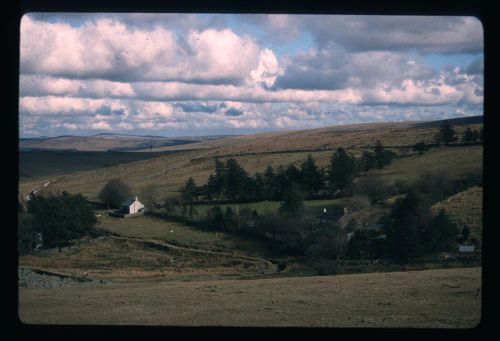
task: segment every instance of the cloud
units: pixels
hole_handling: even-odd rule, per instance
[[[240,17],[241,21],[255,25],[262,28],[266,33],[265,40],[277,43],[290,43],[298,37],[300,33],[299,31],[302,27],[300,20],[300,16],[289,15],[285,14],[242,14]]]
[[[108,122],[102,121],[96,121],[98,122],[93,122],[89,124],[89,128],[93,130],[110,130],[112,129]]]
[[[28,112],[32,115],[79,115],[91,113],[96,113],[106,107],[110,110],[118,112],[123,115],[127,115],[128,113],[129,107],[126,102],[118,101],[120,100],[100,99],[76,98],[68,97],[50,96],[36,97],[26,96],[20,98],[19,106],[19,110],[21,113]]]
[[[58,76],[67,78],[88,79],[94,78],[118,82],[141,81],[177,81],[197,83],[228,84],[239,84],[250,79],[272,85],[274,75],[279,69],[272,51],[261,49],[249,35],[239,36],[229,28],[219,29],[209,28],[201,31],[191,30],[183,36],[176,36],[173,30],[168,30],[161,26],[147,27],[136,27],[128,26],[119,20],[107,18],[99,18],[89,21],[78,27],[59,22],[53,23],[33,20],[29,15],[24,15],[21,24],[21,74],[32,75]],[[109,84],[93,82],[92,87],[101,87],[103,92],[110,91]],[[114,97],[129,92],[129,88],[115,89]],[[76,88],[72,91],[85,91]]]
[[[97,130],[126,131],[132,133],[155,131],[162,134],[187,135],[197,132],[250,132],[263,130],[312,128],[328,125],[380,121],[452,117],[482,113],[484,73],[482,27],[477,19],[464,17],[414,17],[287,15],[190,15],[134,13],[130,14],[69,14],[25,15],[21,21],[20,133],[33,135],[72,132],[93,133]],[[458,53],[479,54],[477,59],[465,68],[455,65],[435,71],[422,55],[428,53],[449,54]],[[303,40],[308,34],[312,39],[312,46]]]
[[[340,89],[348,87],[369,87],[383,82],[398,83],[405,79],[427,79],[435,75],[435,71],[420,60],[415,56],[410,56],[403,53],[376,51],[350,53],[340,50],[325,49],[321,50],[312,49],[287,60],[284,75],[277,79],[276,86],[280,88],[321,89]]]
[[[300,25],[300,29],[308,31],[320,47],[334,46],[340,46],[350,51],[378,51],[382,50],[395,51],[403,51],[414,50],[424,54],[429,53],[482,53],[484,48],[482,23],[476,17],[454,17],[416,16],[340,15],[336,16],[324,15],[305,15],[297,17],[295,25]]]
[[[70,130],[77,130],[79,128],[77,124],[67,123],[63,123],[62,126],[67,129]]]

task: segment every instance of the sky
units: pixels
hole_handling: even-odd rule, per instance
[[[180,14],[122,13],[28,13],[21,19],[20,64],[19,133],[24,137],[118,133],[167,136],[188,136],[255,133],[266,131],[304,129],[356,123],[434,120],[483,114],[484,45],[482,23],[473,17],[372,16],[346,15]]]

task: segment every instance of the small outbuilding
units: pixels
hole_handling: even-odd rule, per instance
[[[475,247],[471,245],[460,245],[458,251],[461,253],[473,253],[475,251]]]
[[[123,203],[122,204],[122,211],[126,214],[133,214],[141,212],[144,210],[144,205],[139,201],[138,200],[137,195],[134,199],[134,197],[128,199]]]

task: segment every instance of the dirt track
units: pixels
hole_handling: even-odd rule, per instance
[[[148,246],[155,246],[161,249],[165,249],[166,250],[171,249],[201,254],[205,254],[225,256],[239,260],[258,262],[264,263],[269,270],[265,271],[257,275],[267,275],[272,274],[278,271],[278,266],[275,264],[265,259],[256,257],[236,255],[232,253],[198,249],[180,246],[171,244],[167,242],[155,240],[156,239],[146,239],[129,237],[119,236],[112,236],[112,238],[118,239],[139,241],[145,243],[150,245]]]

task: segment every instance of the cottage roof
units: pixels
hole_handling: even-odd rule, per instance
[[[127,207],[134,203],[134,202],[138,201],[137,195],[136,197],[131,197],[125,200],[122,204],[122,206],[127,206]]]

